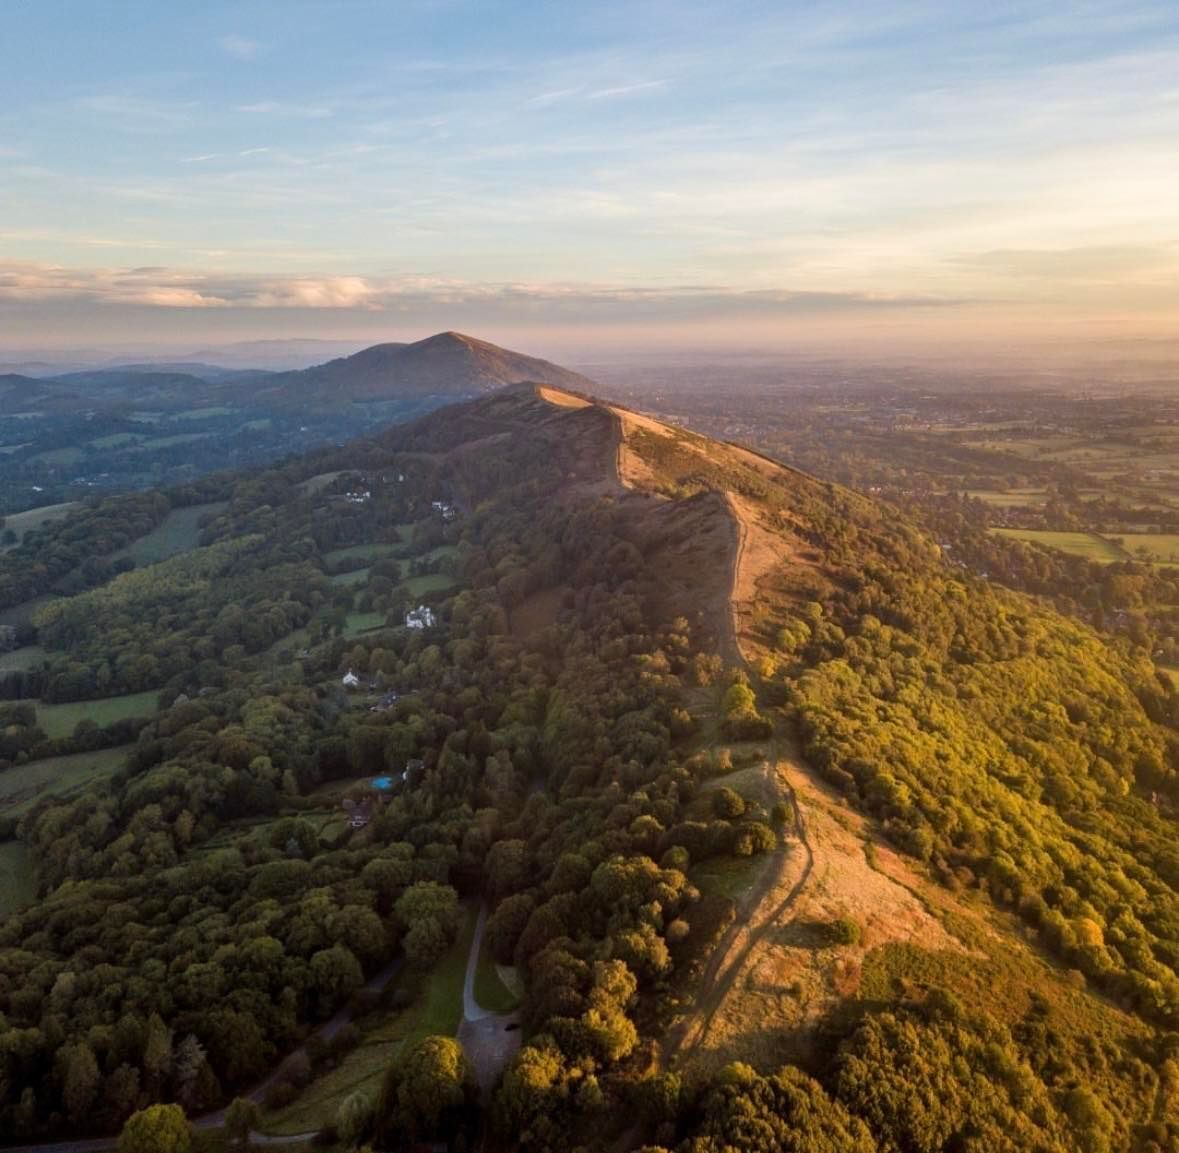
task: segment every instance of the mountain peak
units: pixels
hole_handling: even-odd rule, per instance
[[[272,390],[304,405],[326,400],[358,403],[429,396],[472,397],[526,380],[584,392],[593,386],[588,379],[552,363],[503,348],[450,329],[412,343],[384,343],[300,372],[285,373],[271,379]]]

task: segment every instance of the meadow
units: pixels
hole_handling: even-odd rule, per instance
[[[1009,528],[995,528],[994,533],[1014,539],[1055,548],[1068,553],[1104,563],[1109,563],[1128,559],[1125,553],[1110,541],[1095,533],[1088,532],[1057,531]]]
[[[99,777],[111,774],[122,765],[130,746],[118,746],[89,753],[83,753],[32,761],[0,771],[0,815],[14,815],[22,812],[44,796],[64,794]]]
[[[10,514],[3,519],[3,530],[13,530],[19,542],[27,532],[38,530],[46,524],[65,517],[74,509],[78,507],[77,502],[65,502],[31,509],[18,513]]]
[[[72,735],[79,721],[92,720],[100,727],[131,717],[151,717],[158,711],[158,692],[153,690],[134,694],[83,701],[59,703],[37,703],[37,722],[50,738],[67,737]]]
[[[136,567],[144,567],[199,547],[200,522],[205,518],[217,514],[227,506],[223,501],[173,509],[153,531],[135,541],[119,555],[128,556],[135,561]]]

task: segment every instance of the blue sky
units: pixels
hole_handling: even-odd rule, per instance
[[[281,335],[410,335],[448,326],[496,336],[668,340],[690,335],[733,344],[863,334],[939,339],[1024,337],[1033,332],[1148,335],[1173,330],[1179,311],[1179,9],[1172,3],[668,3],[578,4],[289,0],[195,5],[84,0],[17,0],[6,6],[0,65],[0,345]]]

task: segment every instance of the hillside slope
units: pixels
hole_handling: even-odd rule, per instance
[[[364,1044],[303,1069],[263,1120],[277,1134],[328,1124],[356,1093],[375,1103],[361,1136],[380,1147],[404,1133],[496,1149],[673,1149],[1034,1150],[1174,1149],[1179,1141],[1176,980],[1175,699],[1148,659],[962,569],[888,507],[751,453],[549,384],[514,384],[365,439],[257,470],[74,511],[0,559],[0,581],[33,619],[3,679],[0,832],[34,867],[40,903],[0,921],[0,1131],[22,1137],[115,1130],[136,1105],[163,1098],[213,1117],[400,955],[408,960],[393,1008],[356,1015]],[[461,1013],[465,929],[485,902],[488,953],[523,983],[522,1042],[485,1109],[466,1097],[452,1034]],[[132,514],[148,531],[188,505],[191,535],[157,563],[117,572],[92,563]],[[418,1058],[454,1069],[457,1109],[440,1117],[415,1110]],[[86,780],[37,782],[92,750],[111,754]],[[51,737],[40,725],[90,702],[95,721]],[[40,598],[51,573],[77,594]],[[177,1060],[163,1067],[155,1054],[174,1036]]]

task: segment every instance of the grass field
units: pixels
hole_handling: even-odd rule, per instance
[[[472,908],[464,907],[464,923],[453,946],[429,973],[420,977],[402,972],[406,987],[417,987],[412,1005],[400,1013],[375,1014],[370,1020],[357,1022],[365,1032],[361,1044],[338,1065],[310,1084],[297,1101],[285,1108],[263,1116],[262,1130],[275,1136],[309,1132],[333,1121],[340,1101],[353,1092],[362,1091],[375,1097],[386,1068],[403,1047],[432,1034],[454,1036],[462,1017],[462,995],[466,962],[474,930],[475,914]]]
[[[131,746],[127,745],[98,751],[44,759],[13,767],[0,772],[0,814],[9,815],[22,812],[44,796],[57,795],[69,792],[87,782],[109,775],[121,766]]]
[[[305,495],[313,496],[324,490],[332,484],[336,478],[343,475],[342,471],[335,471],[315,475],[300,483],[299,488]]]
[[[19,513],[10,514],[4,518],[3,528],[12,530],[20,541],[26,532],[36,530],[53,521],[61,519],[80,506],[77,502],[66,502],[27,510]]]
[[[997,528],[992,530],[996,534],[1031,543],[1044,545],[1078,556],[1104,563],[1128,559],[1125,554],[1114,545],[1095,533],[1081,532],[1062,532],[1005,528]]]
[[[153,564],[198,547],[199,541],[200,521],[206,516],[217,513],[227,507],[225,502],[218,502],[173,509],[152,532],[134,542],[119,555],[131,557],[138,568]]]
[[[25,843],[18,841],[0,842],[0,918],[34,901],[36,894],[31,858]]]
[[[367,566],[362,568],[355,569],[335,574],[330,577],[330,584],[337,586],[359,585],[366,583],[371,568]]]
[[[1120,535],[1125,551],[1136,558],[1144,548],[1151,561],[1168,563],[1179,563],[1179,534],[1153,534],[1149,533]]]
[[[323,555],[323,562],[330,567],[336,567],[342,563],[356,562],[357,566],[371,563],[399,551],[401,545],[389,543],[368,543],[331,550]]]
[[[224,406],[213,406],[189,410],[175,414],[174,420],[197,421],[219,417],[230,416],[234,412],[231,408]]]
[[[45,451],[35,455],[30,459],[40,461],[48,465],[61,466],[71,466],[79,463],[84,457],[84,452],[81,448],[74,446],[69,446]]]
[[[437,573],[411,577],[402,582],[401,587],[405,588],[412,596],[421,596],[428,593],[448,590],[456,584],[455,579],[448,574]]]
[[[37,702],[37,721],[50,738],[71,736],[79,720],[92,719],[101,727],[122,719],[140,716],[147,717],[154,716],[158,709],[158,691],[149,691],[140,693],[87,701],[48,704]]]
[[[354,612],[347,615],[344,629],[341,635],[347,638],[352,638],[383,626],[385,622],[385,614],[377,612]]]
[[[194,433],[176,434],[168,436],[162,436],[149,439],[136,446],[136,451],[148,451],[196,442],[210,437],[215,434],[206,432],[207,433]]]
[[[138,434],[126,432],[120,432],[90,440],[89,445],[95,448],[104,450],[122,447],[142,439],[142,434]]]
[[[42,647],[35,645],[29,645],[0,654],[0,672],[17,671],[23,671],[34,667],[44,660],[46,653]]]

